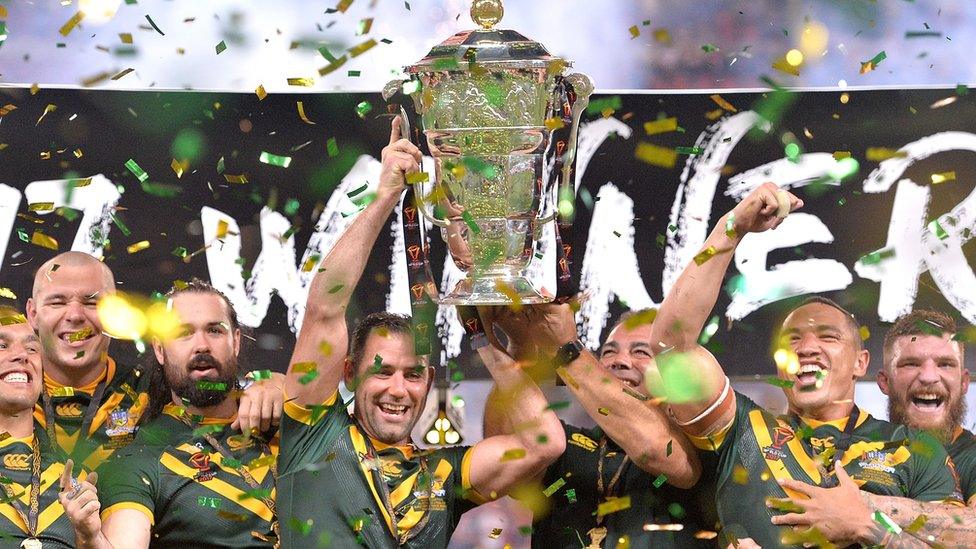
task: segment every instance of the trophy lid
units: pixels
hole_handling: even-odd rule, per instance
[[[463,31],[456,34],[434,47],[430,51],[422,60],[406,69],[412,74],[443,70],[465,70],[470,67],[469,63],[505,68],[547,68],[555,61],[560,61],[562,66],[570,66],[569,62],[552,56],[543,45],[513,30],[495,29],[494,25],[500,21],[504,12],[502,0],[474,0],[471,9],[471,18],[482,27],[476,30]]]

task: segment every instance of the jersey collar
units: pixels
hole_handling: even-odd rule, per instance
[[[186,408],[177,405],[173,403],[164,404],[163,413],[179,420],[182,417],[188,414]],[[229,418],[222,418],[204,417],[199,421],[195,421],[196,424],[201,425],[226,425],[232,423],[236,419],[237,415],[236,413]]]
[[[116,371],[116,363],[111,357],[107,357],[107,364],[101,375],[90,383],[82,387],[74,387],[75,392],[83,392],[92,395],[95,391],[99,383],[104,380],[107,384],[113,379]],[[67,387],[52,378],[46,373],[43,374],[44,388],[47,394],[54,394],[60,389]]]
[[[830,425],[841,431],[843,431],[846,426],[848,419],[847,417],[825,421],[821,421],[811,418],[800,416],[801,421],[814,429],[816,429],[825,425]],[[855,428],[860,427],[869,416],[869,414],[863,410],[859,409],[858,417],[855,424]]]

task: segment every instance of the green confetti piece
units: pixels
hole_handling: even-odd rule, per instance
[[[790,380],[786,380],[773,376],[768,376],[765,381],[768,384],[779,387],[784,388],[792,388],[795,382]]]
[[[327,47],[323,46],[318,48],[318,52],[328,61],[331,63],[336,63],[337,59],[328,49]]]
[[[129,171],[135,175],[140,182],[144,182],[150,177],[138,164],[135,160],[130,158],[125,164],[125,166]]]
[[[656,488],[660,488],[667,480],[667,476],[663,474],[662,474],[655,478],[653,482],[653,486]]]
[[[147,13],[145,17],[152,27],[153,29],[157,31],[160,35],[165,36],[165,34],[157,25],[153,20]]]
[[[941,225],[938,220],[934,220],[928,224],[928,227],[931,232],[934,233],[939,240],[943,240],[947,239],[949,235]]]
[[[225,160],[223,156],[221,156],[218,161],[216,165],[216,170],[218,175],[223,174],[225,170]]]
[[[336,139],[335,137],[330,137],[327,142],[327,151],[330,158],[334,158],[339,154],[339,150]]]
[[[260,162],[274,166],[288,168],[292,159],[290,156],[283,156],[277,155],[264,151],[262,151],[259,158]]]
[[[969,89],[966,85],[962,84],[958,84],[956,87],[956,94],[959,96],[963,96],[968,95],[969,91]]]
[[[434,62],[432,66],[434,70],[460,70],[460,64],[456,58],[450,57],[452,58],[444,58],[438,59]]]
[[[267,499],[271,497],[271,489],[266,489],[261,488],[259,489],[254,489],[246,491],[236,497],[238,501],[243,501],[247,499]]]
[[[886,53],[883,49],[875,56],[870,60],[871,64],[876,67],[879,63],[886,59]]]
[[[357,114],[360,118],[364,118],[368,113],[372,111],[373,107],[368,101],[362,101],[357,105],[356,110]]]
[[[302,385],[306,385],[311,382],[319,376],[318,370],[312,370],[300,377],[298,381]]]
[[[182,188],[180,186],[167,184],[147,182],[144,181],[140,183],[142,190],[147,194],[161,198],[174,198],[182,192]]]
[[[194,437],[203,437],[209,434],[219,433],[224,430],[224,425],[205,425],[194,429],[192,433]]]
[[[697,155],[702,153],[703,149],[699,147],[689,147],[679,146],[674,149],[679,154]]]
[[[558,478],[558,479],[542,491],[546,497],[550,497],[561,488],[565,484],[565,480],[562,478]]]
[[[197,388],[202,390],[219,391],[227,391],[227,384],[222,382],[200,381],[197,384]]]
[[[6,24],[4,21],[0,21],[0,46],[1,48],[6,39],[8,35]]]
[[[293,530],[304,536],[308,536],[310,534],[313,524],[312,519],[308,519],[304,521],[300,520],[296,517],[290,517],[288,521],[288,526]]]
[[[676,519],[683,519],[686,513],[684,508],[680,504],[672,502],[667,507],[669,513],[672,517]]]
[[[359,70],[351,70],[347,71],[347,76],[350,77],[360,77],[361,75],[361,71]]]
[[[881,263],[883,261],[895,256],[895,252],[893,248],[888,250],[881,250],[869,253],[861,257],[859,260],[863,265],[872,265]]]
[[[493,179],[498,175],[498,170],[495,165],[477,157],[471,156],[463,156],[461,162],[466,168],[482,176],[487,179]]]
[[[201,496],[197,498],[197,504],[202,507],[212,508],[217,509],[221,508],[222,504],[222,498],[216,497]]]
[[[255,381],[268,380],[272,378],[272,374],[271,370],[255,370],[251,372],[252,379]]]
[[[454,371],[451,376],[452,382],[459,382],[464,380],[465,379],[464,375],[461,371],[457,370],[459,371]]]
[[[554,411],[568,408],[571,405],[570,401],[557,401],[549,404],[544,410],[550,410]]]
[[[711,43],[707,43],[703,45],[702,44],[701,48],[704,52],[709,53],[715,52],[720,50],[720,48]]]
[[[286,201],[286,202],[283,208],[284,213],[289,216],[295,215],[300,207],[300,203],[297,199],[291,198]]]
[[[576,503],[577,499],[575,489],[567,489],[565,493],[566,496],[569,503]]]
[[[221,465],[234,469],[239,469],[243,466],[242,462],[236,459],[230,458],[223,458]]]
[[[880,511],[875,511],[873,514],[874,521],[878,522],[890,532],[896,535],[900,534],[902,530],[897,523],[884,513]]]
[[[519,532],[522,536],[529,536],[533,533],[533,528],[530,526],[521,526],[517,528]]]
[[[216,54],[218,55],[227,49],[227,47],[225,43],[225,41],[221,40],[215,47]]]
[[[669,441],[666,446],[666,457],[668,457],[672,454],[673,448],[673,440],[669,440]]]
[[[117,214],[118,213],[114,212],[109,214],[113,222],[125,236],[131,236],[131,231]]]
[[[475,221],[469,211],[464,211],[461,216],[464,221],[471,231],[472,233],[477,234],[481,232],[480,228]]]
[[[611,97],[592,100],[588,105],[585,111],[587,115],[601,114],[605,111],[615,111],[622,108],[622,100],[620,96],[611,96]]]
[[[943,33],[935,31],[908,31],[904,34],[906,39],[920,38],[931,37],[941,37]]]

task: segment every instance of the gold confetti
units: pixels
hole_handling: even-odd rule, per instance
[[[500,462],[512,461],[524,458],[526,454],[526,450],[523,448],[514,448],[505,451],[500,458]]]
[[[709,246],[699,253],[693,258],[695,263],[700,266],[719,253],[721,253],[713,246]]]
[[[429,174],[426,172],[413,172],[406,175],[406,182],[411,185],[414,184],[421,183],[429,181]]]
[[[710,96],[713,101],[723,109],[732,112],[737,112],[737,109],[730,103],[718,94],[714,94]]]
[[[37,83],[33,83],[30,88],[30,91],[31,95],[35,95],[40,91],[40,87]]]
[[[300,119],[307,124],[314,125],[317,124],[310,120],[306,114],[304,108],[303,101],[297,101],[297,108]]]
[[[597,512],[597,516],[600,517],[630,508],[631,504],[630,496],[628,496],[608,498],[605,502],[598,504]]]
[[[317,73],[321,76],[324,76],[334,71],[343,65],[344,65],[348,58],[344,55],[343,55],[336,59],[328,65],[319,69]]]
[[[83,156],[83,151],[79,148],[77,149],[76,149],[71,153],[77,158],[82,158]]]
[[[81,22],[85,15],[84,11],[77,11],[59,30],[60,34],[65,37]]]
[[[228,232],[228,223],[224,220],[219,220],[217,225],[216,234],[216,238],[221,239],[225,238]]]
[[[259,100],[264,100],[267,95],[267,93],[263,85],[259,85],[255,90],[255,92]]]
[[[748,484],[749,480],[749,475],[748,470],[743,466],[738,464],[733,467],[732,478],[733,482],[740,485],[744,485]]]
[[[17,300],[17,297],[13,291],[9,288],[4,287],[0,287],[0,297]]]
[[[295,78],[288,78],[287,81],[288,85],[294,86],[311,87],[314,83],[314,79],[310,78],[302,77]]]
[[[171,167],[178,179],[182,177],[183,173],[188,169],[189,161],[185,159],[182,163],[174,158],[171,163]]]
[[[852,156],[851,151],[836,151],[832,153],[832,157],[836,160],[840,160],[846,158],[851,158]]]
[[[238,175],[224,174],[224,178],[228,183],[243,184],[247,184],[248,182],[247,176],[244,174]]]
[[[554,117],[545,120],[544,124],[547,129],[553,131],[563,128],[565,125],[561,117]]]
[[[150,242],[147,240],[143,240],[130,245],[127,247],[127,251],[129,254],[133,254],[148,248],[150,247]]]
[[[348,50],[352,58],[354,58],[364,53],[373,47],[376,46],[377,42],[375,39],[369,39],[353,47]]]
[[[14,105],[12,104],[8,104],[0,108],[0,117],[4,116],[17,109],[18,108]]]
[[[52,237],[35,230],[31,238],[31,243],[46,248],[57,251],[58,249],[58,242]]]
[[[678,155],[674,149],[659,146],[646,142],[640,142],[635,149],[635,157],[644,162],[656,166],[667,168],[674,168]]]
[[[28,211],[54,211],[55,207],[53,202],[39,202],[37,203],[33,203],[28,205]]]
[[[664,28],[658,28],[653,31],[653,36],[656,42],[663,44],[668,45],[672,44],[672,39],[668,29]]]
[[[110,80],[116,81],[134,71],[134,68],[127,68],[112,76]]]
[[[790,64],[785,58],[781,58],[772,63],[771,68],[790,75],[795,76],[799,76],[800,72],[798,67]]]
[[[866,152],[865,158],[870,161],[883,161],[892,158],[907,158],[907,152],[883,147],[869,147]]]
[[[870,337],[870,331],[868,327],[866,326],[861,326],[859,329],[859,334],[862,341],[867,341]]]
[[[131,33],[119,33],[119,35],[120,39],[123,44],[131,44],[134,42],[133,41]]]
[[[5,326],[19,324],[26,324],[27,320],[25,316],[21,314],[16,315],[0,317],[0,326]]]
[[[935,173],[931,174],[931,178],[932,184],[938,184],[943,183],[949,181],[956,181],[956,171],[947,171],[949,172]]]
[[[57,109],[57,106],[53,104],[48,104],[45,108],[44,112],[42,114],[38,119],[34,127],[38,126],[48,113],[53,112]]]
[[[498,539],[501,535],[504,529],[500,528],[493,528],[489,534],[489,538],[492,539]]]
[[[672,117],[644,123],[644,128],[647,135],[652,135],[674,131],[676,131],[678,126],[676,117]]]

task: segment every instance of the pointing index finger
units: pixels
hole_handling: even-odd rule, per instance
[[[60,485],[61,491],[66,491],[70,486],[70,479],[72,478],[73,460],[69,458],[65,463],[63,472],[60,479]]]
[[[400,131],[401,121],[400,116],[394,116],[391,123],[391,132],[389,144],[392,145],[400,138]]]

